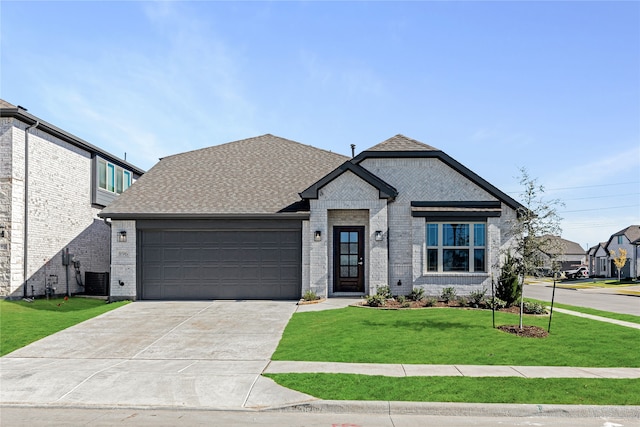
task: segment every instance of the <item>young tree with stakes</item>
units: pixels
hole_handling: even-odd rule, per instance
[[[530,177],[526,168],[522,167],[520,171],[519,183],[524,187],[520,199],[523,206],[517,209],[517,218],[511,222],[510,231],[513,242],[511,249],[515,259],[516,269],[519,275],[520,297],[520,312],[519,327],[522,329],[524,303],[523,294],[525,275],[532,273],[536,267],[540,266],[541,256],[544,252],[551,257],[552,265],[556,265],[554,259],[561,255],[564,250],[558,237],[561,235],[560,218],[557,211],[557,207],[562,206],[562,202],[558,199],[546,200],[542,197],[545,191],[543,186],[538,184],[536,179]]]

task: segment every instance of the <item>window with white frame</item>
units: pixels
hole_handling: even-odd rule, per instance
[[[98,166],[98,187],[109,192],[120,194],[121,193],[131,186],[132,176],[131,172],[104,160],[99,158],[97,162]]]
[[[451,223],[445,222],[426,222],[426,272],[486,272],[486,223],[468,222]]]

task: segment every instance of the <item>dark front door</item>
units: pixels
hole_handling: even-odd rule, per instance
[[[334,292],[364,292],[364,227],[334,227],[334,246],[333,250],[334,256]]]

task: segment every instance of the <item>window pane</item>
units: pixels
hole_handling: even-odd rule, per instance
[[[114,180],[115,174],[115,170],[114,165],[108,163],[107,168],[107,190],[113,192],[114,192],[115,182],[115,178]]]
[[[349,244],[347,243],[341,243],[340,246],[340,253],[343,254],[348,254],[349,252]]]
[[[350,273],[349,277],[358,277],[358,267],[349,267],[349,273]]]
[[[476,249],[474,252],[474,271],[477,272],[484,272],[485,270],[485,250],[483,249]]]
[[[105,189],[107,188],[106,184],[107,180],[106,163],[104,160],[98,160],[98,184],[99,188]]]
[[[474,224],[474,246],[485,246],[485,224]]]
[[[427,252],[427,266],[428,271],[437,271],[438,269],[438,250],[436,249],[428,249]]]
[[[469,250],[448,249],[444,249],[443,252],[443,271],[469,271]]]
[[[340,277],[349,277],[349,267],[340,267]]]
[[[340,258],[340,265],[343,266],[348,266],[349,264],[349,256],[347,255],[341,255]]]
[[[340,232],[340,242],[349,242],[349,233],[347,232]]]
[[[357,254],[358,252],[358,244],[356,243],[350,243],[349,246],[349,253],[352,254]]]
[[[427,245],[430,246],[437,246],[438,244],[438,224],[427,224]]]
[[[469,224],[443,224],[443,246],[469,246]]]
[[[118,194],[122,193],[123,189],[123,169],[118,167],[115,171],[116,181],[116,191]]]
[[[131,186],[131,173],[127,171],[124,171],[124,178],[123,187],[123,191],[127,189]]]
[[[358,242],[358,233],[356,232],[350,232],[350,242]]]
[[[357,265],[358,261],[358,259],[357,255],[349,255],[349,264],[350,266],[354,266]]]

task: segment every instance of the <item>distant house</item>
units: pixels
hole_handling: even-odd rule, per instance
[[[620,277],[625,278],[629,277],[633,278],[638,277],[639,266],[638,264],[637,241],[640,240],[640,225],[631,225],[612,235],[607,242],[605,247],[608,254],[615,250],[617,255],[619,247],[627,250],[627,262],[620,273]],[[618,277],[618,271],[613,262],[613,258],[609,255],[610,268],[609,277]]]
[[[598,277],[610,277],[609,258],[609,254],[606,249],[607,242],[602,242],[590,248],[588,252],[588,263],[589,269],[591,276]]]
[[[44,296],[47,289],[57,294],[84,292],[87,273],[108,273],[110,269],[110,226],[96,215],[143,174],[142,170],[31,114],[25,109],[0,99],[0,297]],[[62,256],[67,249],[72,256]]]
[[[383,286],[390,286],[393,294],[409,294],[414,287],[424,289],[427,294],[439,295],[444,287],[455,287],[460,295],[491,286],[491,279],[499,274],[496,266],[503,251],[510,246],[509,227],[522,205],[438,149],[398,134],[351,158],[269,134],[165,157],[99,215],[112,221],[111,299],[298,299],[308,290],[322,297],[361,296],[374,293]],[[126,241],[118,241],[122,232],[127,236]]]
[[[540,237],[544,242],[540,245],[543,249],[540,257],[541,267],[547,268],[551,268],[554,261],[559,271],[563,271],[573,269],[587,264],[587,255],[585,251],[578,243],[564,239],[558,236],[553,236],[548,235]]]

